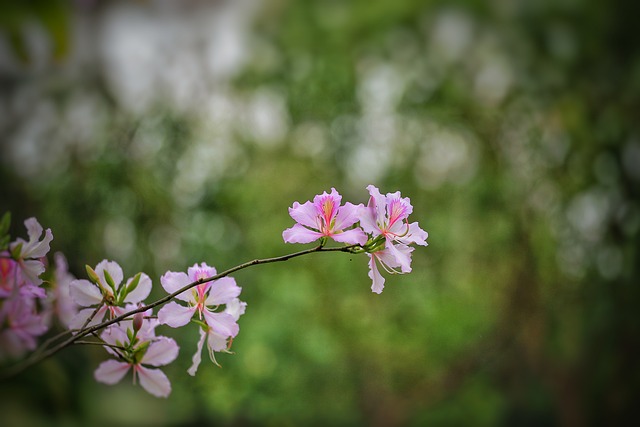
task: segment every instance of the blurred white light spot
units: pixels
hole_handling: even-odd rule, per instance
[[[474,84],[474,92],[479,101],[486,104],[493,105],[497,104],[504,98],[507,93],[512,81],[512,76],[511,71],[506,61],[494,56],[485,59],[475,77]]]
[[[444,60],[448,62],[452,62],[460,60],[465,53],[472,40],[473,32],[473,27],[472,22],[468,15],[462,11],[454,10],[444,10],[437,17],[431,33],[431,40],[432,46],[436,53]]]
[[[289,129],[289,119],[287,107],[283,96],[273,90],[261,89],[254,94],[249,101],[247,107],[246,124],[241,130],[245,131],[248,135],[258,143],[267,146],[275,146],[283,141]]]
[[[605,193],[597,190],[592,190],[578,194],[572,199],[567,209],[566,214],[570,223],[582,236],[586,240],[592,242],[599,242],[604,232],[605,221],[609,210],[609,202]]]
[[[455,184],[464,184],[475,175],[477,167],[477,156],[474,139],[466,133],[451,129],[442,128],[436,125],[425,133],[425,138],[420,147],[420,152],[415,171],[417,181],[424,189],[434,189],[448,181]]]
[[[603,278],[610,280],[617,278],[621,274],[623,263],[623,257],[620,249],[611,246],[602,248],[598,251],[596,262],[599,272]]]

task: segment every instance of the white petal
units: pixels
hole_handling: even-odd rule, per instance
[[[206,322],[215,332],[227,337],[235,337],[239,331],[239,327],[232,315],[223,312],[221,313],[213,313],[205,310],[204,314]]]
[[[123,280],[123,272],[121,267],[115,261],[111,261],[103,260],[96,266],[95,271],[98,275],[102,282],[104,286],[108,286],[104,273],[105,269],[107,271],[113,280],[116,289],[119,289],[120,285]]]
[[[226,304],[241,294],[241,287],[238,287],[234,279],[230,277],[225,277],[213,282],[212,283],[209,289],[209,293],[205,302],[207,306]]]
[[[157,397],[167,397],[171,391],[171,385],[165,374],[160,369],[149,369],[138,365],[136,368],[140,382],[140,385],[149,393]]]
[[[246,309],[247,303],[239,300],[240,299],[236,298],[226,304],[225,312],[229,314],[237,321],[240,316],[244,314]]]
[[[37,260],[21,260],[20,265],[22,270],[22,274],[27,281],[32,283],[37,286],[41,284],[43,280],[38,277],[45,271],[45,266],[41,261]]]
[[[158,337],[155,341],[150,344],[141,362],[142,363],[154,366],[163,366],[175,360],[178,354],[179,348],[175,341],[173,339],[166,337]]]
[[[95,379],[100,382],[111,385],[118,383],[122,379],[129,369],[129,364],[111,359],[101,363],[94,373]]]
[[[372,280],[372,284],[371,288],[373,292],[379,294],[383,291],[385,280],[383,276],[379,272],[375,261],[375,257],[370,254],[367,255],[370,257],[369,266],[370,270],[368,275]]]
[[[167,293],[171,294],[177,291],[192,282],[187,274],[183,272],[173,272],[169,271],[164,274],[161,278],[161,284]],[[176,296],[177,299],[187,302],[192,302],[193,298],[192,293],[188,290]]]
[[[73,280],[70,285],[69,292],[72,299],[79,305],[86,307],[101,303],[102,299],[102,295],[97,286],[87,280],[81,279],[77,280]]]
[[[191,376],[195,376],[200,363],[201,363],[201,354],[205,339],[207,334],[201,327],[200,330],[200,338],[197,344],[197,349],[192,358],[192,363],[191,367],[187,371]]]
[[[180,305],[173,301],[171,301],[158,312],[158,319],[161,324],[165,324],[174,328],[186,325],[191,319],[195,311],[195,308],[187,307]]]
[[[220,351],[227,349],[227,341],[228,337],[215,333],[212,329],[208,334],[208,338],[207,343],[209,350],[209,352],[212,356],[213,352]],[[217,364],[214,358],[212,357],[212,361]]]
[[[128,294],[124,301],[130,303],[137,303],[143,301],[149,294],[152,288],[152,282],[148,275],[144,273],[141,273],[140,281],[135,289]],[[126,287],[134,279],[132,278],[127,281]]]

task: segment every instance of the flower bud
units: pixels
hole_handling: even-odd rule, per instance
[[[141,328],[143,323],[144,317],[144,313],[140,312],[141,313],[136,313],[133,318],[133,328],[134,332],[138,332]]]

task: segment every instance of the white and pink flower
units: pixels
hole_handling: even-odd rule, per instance
[[[107,328],[101,335],[102,340],[107,344],[106,349],[110,354],[117,356],[118,360],[111,359],[101,363],[94,373],[95,379],[100,382],[111,385],[118,383],[131,368],[133,372],[133,384],[139,381],[141,386],[148,392],[157,397],[167,397],[171,391],[171,385],[167,376],[158,367],[167,365],[177,358],[179,347],[173,339],[166,337],[156,337],[154,331],[157,322],[144,319],[140,329],[134,329],[131,322],[113,325]]]
[[[123,285],[123,270],[115,261],[102,260],[95,268],[97,284],[85,279],[73,280],[70,284],[69,292],[71,297],[79,306],[88,307],[79,311],[71,321],[69,325],[70,329],[82,328],[95,310],[98,310],[87,326],[92,326],[102,322],[107,313],[109,318],[113,318],[125,313],[124,305],[128,303],[135,304],[142,302],[150,293],[152,286],[151,279],[145,273],[141,273],[129,279]]]

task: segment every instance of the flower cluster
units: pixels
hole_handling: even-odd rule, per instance
[[[148,392],[157,397],[167,397],[171,391],[171,385],[166,375],[157,367],[166,365],[177,359],[179,348],[174,339],[155,335],[155,329],[158,324],[157,319],[151,319],[151,310],[136,314],[132,320],[120,322],[106,328],[100,336],[104,343],[107,352],[117,358],[102,362],[96,370],[94,376],[97,381],[107,384],[117,384],[131,368],[133,372],[133,379],[134,385],[138,379],[141,386]]]
[[[378,269],[380,265],[387,273],[410,273],[413,244],[426,246],[428,234],[418,226],[418,222],[409,223],[408,218],[413,209],[409,199],[401,197],[400,192],[382,194],[374,185],[368,185],[369,200],[366,206],[362,204],[342,203],[342,196],[333,188],[302,204],[294,202],[288,213],[297,222],[282,233],[286,243],[309,243],[320,239],[320,245],[316,248],[278,257],[250,261],[220,273],[205,263],[195,264],[183,272],[167,271],[159,280],[168,295],[146,306],[144,301],[152,291],[152,280],[147,274],[140,272],[125,280],[124,272],[116,261],[103,260],[94,267],[86,266],[87,279],[77,279],[68,272],[66,260],[61,254],[55,254],[54,271],[46,274],[46,258],[53,236],[51,230],[44,230],[35,218],[26,219],[25,223],[29,241],[19,238],[12,242],[8,232],[10,219],[8,213],[0,219],[0,360],[19,357],[36,349],[38,337],[46,333],[55,315],[66,330],[66,340],[51,345],[58,338],[54,337],[39,348],[32,360],[37,361],[71,344],[96,343],[102,346],[112,358],[101,363],[94,373],[95,380],[107,384],[116,384],[131,370],[133,374],[133,384],[139,383],[148,392],[157,397],[167,397],[171,391],[171,382],[160,368],[177,359],[179,346],[172,338],[156,335],[156,327],[163,325],[178,329],[192,322],[198,327],[199,338],[188,373],[193,376],[199,368],[205,344],[212,362],[217,365],[215,352],[230,352],[231,344],[239,332],[238,319],[244,314],[247,304],[239,299],[241,289],[233,278],[228,276],[231,272],[255,265],[286,260],[313,252],[338,250],[351,253],[366,253],[369,258],[369,276],[372,281],[372,291],[379,294],[383,291],[385,280]],[[345,245],[339,248],[323,248],[329,238]],[[162,306],[155,316],[152,309],[157,306]],[[80,341],[84,336],[98,341]]]
[[[45,289],[41,286],[44,281],[39,277],[45,270],[45,265],[42,259],[50,251],[50,242],[54,239],[50,228],[45,231],[35,218],[29,218],[24,223],[27,229],[29,242],[19,238],[9,244],[10,237],[8,233],[10,220],[10,215],[5,214],[0,222],[0,359],[21,357],[25,352],[36,349],[37,337],[45,333],[49,329]]]
[[[417,222],[409,223],[408,218],[413,209],[409,198],[402,198],[400,192],[390,193],[383,195],[374,185],[369,185],[367,189],[370,195],[367,206],[348,203],[341,205],[342,196],[332,187],[330,195],[325,192],[302,205],[295,201],[288,214],[297,222],[294,226],[285,230],[282,235],[286,243],[309,243],[319,239],[330,239],[353,246],[352,252],[365,251],[369,257],[369,276],[372,280],[372,291],[379,294],[383,291],[385,280],[378,270],[378,264],[388,273],[404,274],[411,271],[411,254],[414,248],[408,245],[414,244],[426,246],[428,233],[420,228]]]
[[[238,334],[239,328],[237,322],[240,316],[245,310],[246,304],[238,299],[241,289],[232,277],[225,277],[218,280],[205,281],[217,274],[216,269],[203,263],[199,266],[195,264],[186,272],[168,272],[160,278],[162,286],[170,294],[178,291],[190,283],[199,282],[197,286],[176,295],[176,299],[186,302],[186,307],[173,301],[164,306],[158,313],[159,322],[174,328],[181,327],[192,321],[200,326],[200,338],[188,373],[193,376],[196,372],[201,360],[201,352],[206,340],[210,357],[213,363],[217,363],[213,352],[228,351],[232,339]],[[225,305],[224,311],[220,308]]]
[[[94,373],[96,380],[108,384],[114,384],[120,381],[128,371],[132,368],[134,384],[138,381],[145,390],[157,397],[167,397],[171,390],[170,382],[164,373],[157,368],[173,361],[178,355],[179,347],[173,339],[155,335],[155,327],[164,324],[175,328],[187,325],[191,321],[200,326],[202,335],[188,373],[194,376],[201,360],[200,354],[206,338],[212,361],[217,365],[213,352],[228,351],[231,339],[239,333],[237,321],[247,304],[238,300],[241,290],[230,276],[213,281],[216,270],[204,263],[189,268],[187,273],[167,272],[161,278],[162,287],[176,299],[186,302],[187,307],[172,301],[163,307],[154,319],[151,309],[135,314],[132,319],[127,314],[138,309],[150,293],[152,286],[151,278],[144,273],[138,273],[124,282],[124,275],[120,266],[114,261],[103,260],[94,268],[86,267],[89,279],[74,280],[70,287],[70,294],[77,304],[85,308],[79,311],[69,325],[76,333],[90,327],[102,323],[104,319],[113,320],[123,319],[106,328],[100,336],[107,352],[118,358],[104,361]]]

